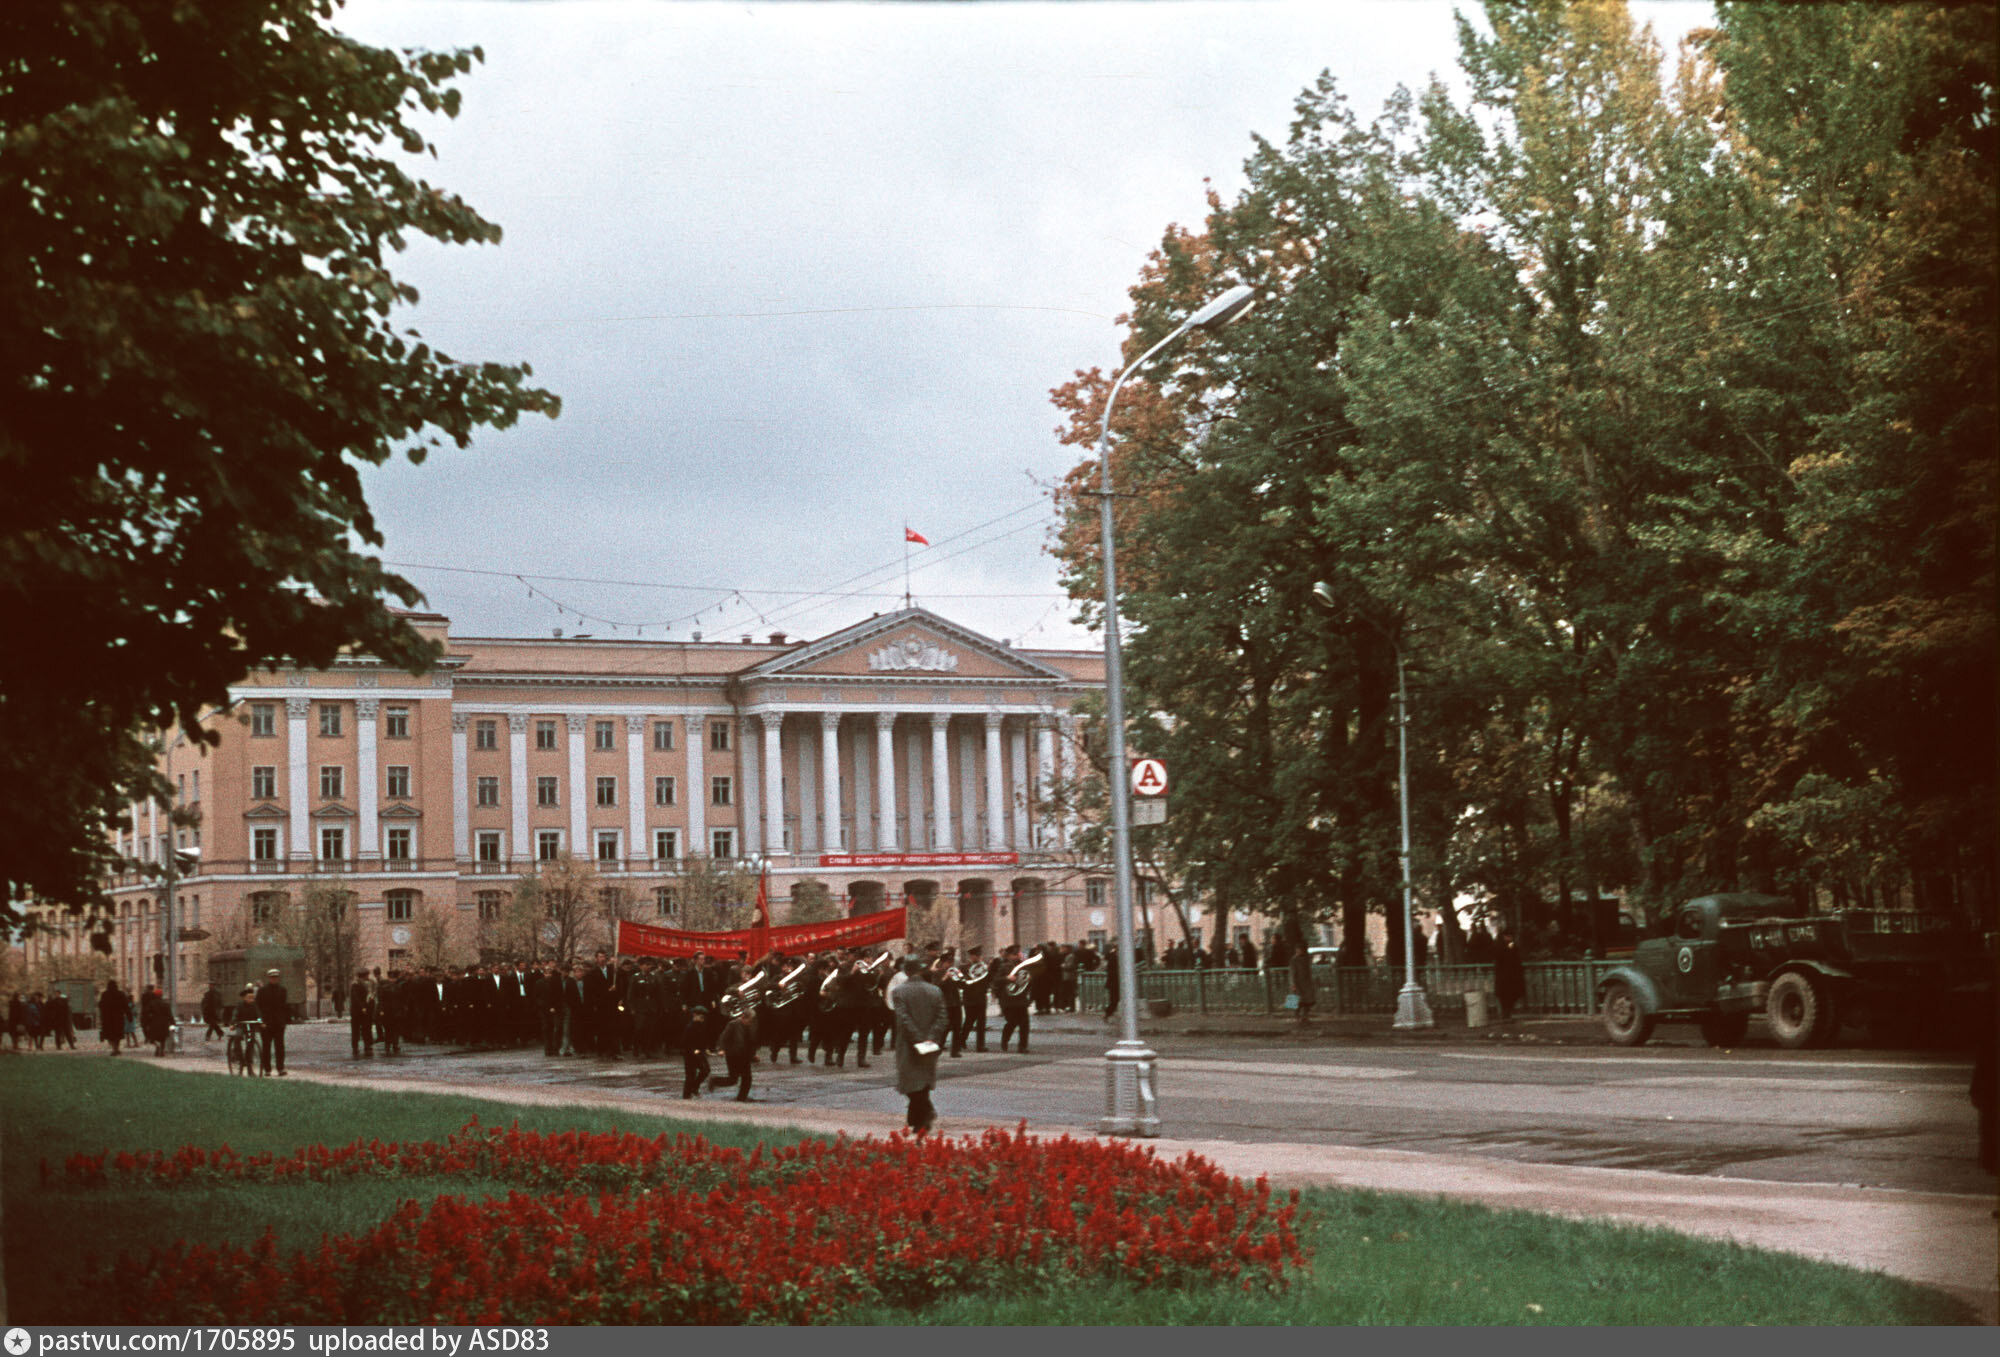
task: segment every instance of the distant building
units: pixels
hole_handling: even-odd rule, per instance
[[[200,826],[176,832],[198,863],[179,883],[181,942],[174,944],[184,1004],[201,990],[206,952],[253,942],[310,882],[333,884],[352,897],[362,966],[409,963],[417,919],[446,917],[459,961],[475,960],[516,879],[564,853],[590,860],[623,917],[674,923],[690,871],[768,869],[774,923],[785,922],[788,901],[828,895],[843,915],[910,904],[914,938],[995,947],[1113,934],[1108,878],[1070,850],[1074,828],[1055,794],[1080,765],[1075,700],[1103,686],[1101,652],[1011,648],[920,608],[907,608],[805,643],[778,634],[735,642],[451,637],[446,617],[420,613],[410,621],[446,648],[437,670],[419,679],[364,655],[344,656],[329,670],[255,673],[230,690],[230,705],[207,720],[222,740],[210,749],[170,735],[161,768],[185,805],[200,807]],[[150,982],[162,947],[157,877],[136,872],[114,882],[113,968],[121,982]],[[164,807],[135,804],[118,836],[120,851],[144,864],[161,861],[169,825]],[[38,957],[87,947],[76,930],[34,940]]]

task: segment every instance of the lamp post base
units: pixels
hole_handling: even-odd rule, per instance
[[[1396,1016],[1393,1025],[1396,1030],[1426,1029],[1434,1027],[1435,1023],[1423,987],[1413,982],[1407,984],[1399,991]]]
[[[1106,1111],[1099,1128],[1101,1134],[1126,1136],[1157,1137],[1160,1133],[1155,1086],[1156,1053],[1139,1041],[1122,1041],[1105,1055],[1106,1093]]]

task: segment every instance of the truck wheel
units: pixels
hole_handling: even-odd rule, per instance
[[[1785,1049],[1799,1049],[1824,1042],[1831,1009],[1825,989],[1800,972],[1786,972],[1770,985],[1767,1003],[1767,1016],[1775,1039]]]
[[[1703,1018],[1700,1023],[1700,1029],[1707,1044],[1713,1047],[1733,1047],[1741,1044],[1747,1030],[1750,1014],[1744,1013],[1713,1015]]]
[[[1602,1022],[1608,1038],[1616,1045],[1637,1047],[1649,1039],[1655,1024],[1655,1015],[1644,1012],[1637,995],[1628,983],[1616,981],[1607,986],[1601,1008]]]

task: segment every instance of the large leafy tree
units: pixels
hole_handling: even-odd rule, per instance
[[[103,825],[132,799],[156,793],[141,733],[174,723],[198,739],[197,713],[249,669],[281,663],[324,665],[347,646],[421,669],[431,650],[387,604],[419,595],[358,547],[381,543],[360,489],[358,467],[469,440],[479,425],[508,426],[524,411],[557,412],[556,398],[526,384],[527,367],[454,362],[395,324],[395,309],[417,297],[386,265],[412,234],[450,243],[497,242],[500,230],[459,199],[411,175],[401,158],[432,150],[417,126],[423,114],[453,114],[476,51],[397,53],[363,46],[334,29],[335,0],[99,0],[91,5],[27,0],[0,8],[0,474],[10,489],[0,506],[0,702],[0,868],[8,920],[24,896],[88,907],[110,858]]]

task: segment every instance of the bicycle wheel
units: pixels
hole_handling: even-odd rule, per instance
[[[244,1060],[243,1042],[239,1036],[232,1035],[227,1039],[226,1056],[228,1070],[232,1075],[247,1072]]]

